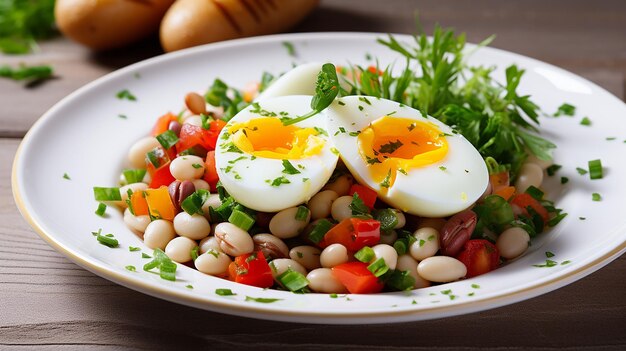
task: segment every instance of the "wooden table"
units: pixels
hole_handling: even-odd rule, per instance
[[[622,257],[583,280],[543,296],[509,306],[470,315],[424,322],[371,326],[333,326],[280,323],[241,318],[198,310],[159,300],[111,283],[80,268],[53,250],[36,235],[20,216],[13,202],[10,186],[11,163],[20,139],[38,117],[61,98],[84,84],[117,68],[160,53],[156,39],[128,49],[98,55],[61,38],[42,44],[41,54],[24,57],[0,57],[0,63],[52,63],[59,78],[29,90],[11,81],[0,80],[0,301],[0,349],[25,349],[48,350],[62,347],[69,350],[168,349],[195,349],[216,347],[220,349],[363,349],[470,350],[479,349],[506,350],[579,350],[583,349],[626,350],[626,257]],[[295,31],[370,31],[410,33],[414,30],[414,10],[419,11],[424,28],[430,32],[435,22],[467,32],[469,42],[477,42],[493,33],[499,35],[493,46],[513,51],[564,67],[595,82],[623,99],[626,73],[626,2],[577,0],[506,2],[492,0],[386,1],[366,0],[322,1],[322,6]]]

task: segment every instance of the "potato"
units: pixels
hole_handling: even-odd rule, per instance
[[[230,0],[178,0],[167,12],[161,24],[160,33],[161,43],[165,51],[173,51],[212,42],[249,36],[269,34],[285,31],[297,23],[316,7],[318,0],[260,0],[252,1]]]
[[[57,26],[63,34],[71,39],[96,50],[101,50],[122,47],[145,37],[156,31],[163,16],[174,0],[56,0],[55,13]]]

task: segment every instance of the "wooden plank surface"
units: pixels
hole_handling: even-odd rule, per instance
[[[374,350],[384,348],[396,350],[477,350],[556,350],[626,350],[626,257],[622,257],[587,278],[548,294],[513,305],[469,315],[424,322],[374,326],[333,326],[280,323],[241,318],[202,311],[159,300],[113,284],[78,267],[52,249],[32,231],[19,214],[13,203],[10,186],[10,166],[20,138],[44,111],[64,96],[86,83],[117,68],[159,53],[158,44],[153,40],[125,51],[94,54],[61,38],[43,44],[40,54],[26,57],[0,57],[0,63],[51,62],[57,70],[59,78],[38,87],[26,89],[10,81],[0,81],[0,248],[0,350],[49,350],[61,348],[69,350],[172,349],[283,349],[316,350],[323,349]],[[476,42],[493,33],[499,34],[494,46],[531,56],[563,67],[588,78],[623,99],[626,73],[626,2],[619,0],[590,2],[583,0],[504,2],[496,0],[388,1],[336,1],[322,1],[322,6],[295,31],[349,30],[411,33],[414,28],[414,10],[418,8],[424,28],[430,30],[435,22],[468,32],[468,40]]]

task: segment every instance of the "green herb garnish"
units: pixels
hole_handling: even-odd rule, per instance
[[[103,203],[99,203],[99,204],[95,212],[95,214],[101,217],[103,217],[105,213],[107,206]]]
[[[590,179],[601,179],[603,176],[603,171],[602,164],[600,159],[595,159],[597,160],[592,160],[588,161],[588,165],[590,177]]]
[[[584,117],[580,122],[581,125],[585,126],[589,126],[591,125],[591,121],[588,117]]]
[[[157,141],[158,141],[165,150],[169,149],[176,144],[179,140],[179,139],[175,132],[171,130],[168,130],[156,136]]]
[[[295,174],[300,174],[301,172],[293,166],[293,165],[289,160],[285,159],[281,161],[284,168],[282,172],[283,173],[292,175]]]
[[[96,201],[120,201],[122,200],[119,188],[115,187],[111,188],[99,187],[93,187],[94,197]]]
[[[282,300],[283,299],[275,298],[258,298],[247,296],[246,295],[245,301],[251,301],[261,303],[271,303]]]
[[[602,198],[600,194],[598,193],[592,193],[592,200],[597,202],[602,200]]]
[[[223,288],[219,288],[215,290],[215,294],[216,294],[220,296],[231,296],[238,295],[235,293],[230,289]]]
[[[9,66],[3,65],[5,66],[0,66],[0,77],[8,78],[17,81],[40,81],[51,78],[53,74],[53,70],[51,66],[46,65],[32,66],[21,65],[17,68],[12,68]],[[0,39],[1,44],[2,39]]]
[[[297,123],[307,119],[317,114],[328,107],[337,96],[339,92],[339,83],[335,67],[332,63],[327,63],[322,66],[322,70],[318,74],[315,93],[311,101],[311,105],[312,111],[304,115],[283,122],[284,125],[289,125]]]
[[[117,98],[121,100],[123,100],[136,101],[137,99],[128,89],[124,89],[124,90],[119,91],[116,95]]]
[[[572,105],[567,103],[563,103],[562,105],[558,107],[557,111],[554,114],[555,117],[562,116],[562,115],[569,116],[574,116],[576,112],[576,107]]]

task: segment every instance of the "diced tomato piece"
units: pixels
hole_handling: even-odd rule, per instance
[[[202,127],[184,123],[181,129],[177,146],[178,153],[198,145],[201,146],[208,151],[214,150],[216,145],[219,134],[226,123],[222,120],[218,119],[210,122],[210,125],[208,130],[203,129]]]
[[[152,129],[151,134],[152,136],[156,136],[168,130],[170,122],[178,120],[177,116],[171,113],[167,113],[167,114],[160,117],[155,124]]]
[[[210,123],[210,128],[207,134],[206,139],[207,146],[211,148],[207,150],[214,150],[216,146],[218,136],[226,124],[226,122],[220,119],[216,119]]]
[[[356,192],[359,197],[369,209],[373,209],[377,198],[377,192],[365,186],[358,184],[353,184],[350,189],[349,195],[353,196]]]
[[[380,240],[380,222],[372,219],[346,218],[329,230],[319,244],[320,247],[324,248],[331,244],[336,243],[343,244],[350,252],[355,252],[366,246],[372,246],[378,244]]]
[[[149,213],[148,205],[143,191],[136,191],[138,192],[133,192],[130,198],[130,202],[135,216],[148,215]]]
[[[151,176],[151,181],[149,187],[154,189],[163,186],[167,186],[176,179],[171,175],[170,168],[170,162],[168,162],[163,165],[157,169],[149,162],[147,166],[148,171]]]
[[[216,169],[215,156],[215,150],[207,152],[205,164],[205,172],[203,178],[210,186],[211,191],[214,192],[216,191],[216,185],[219,180],[219,177]]]
[[[507,187],[502,187],[492,193],[495,195],[497,195],[503,198],[508,201],[515,193],[515,187],[511,186],[505,186]]]
[[[381,291],[384,286],[374,274],[367,269],[368,264],[361,262],[348,262],[336,266],[332,268],[332,273],[347,289],[350,293],[357,294],[362,294],[377,293]]]
[[[264,288],[268,288],[272,286],[274,282],[271,269],[264,256],[261,250],[253,253],[237,256],[233,262],[229,266],[229,273],[230,279],[238,283]]]
[[[525,215],[528,215],[527,207],[530,207],[541,216],[545,224],[549,218],[548,211],[535,199],[527,193],[522,193],[516,195],[511,201],[512,204],[518,206],[522,210]]]
[[[500,258],[499,252],[496,246],[487,240],[481,239],[473,239],[466,242],[462,251],[455,257],[466,266],[467,270],[466,277],[474,277],[491,271],[495,269],[499,266]]]

